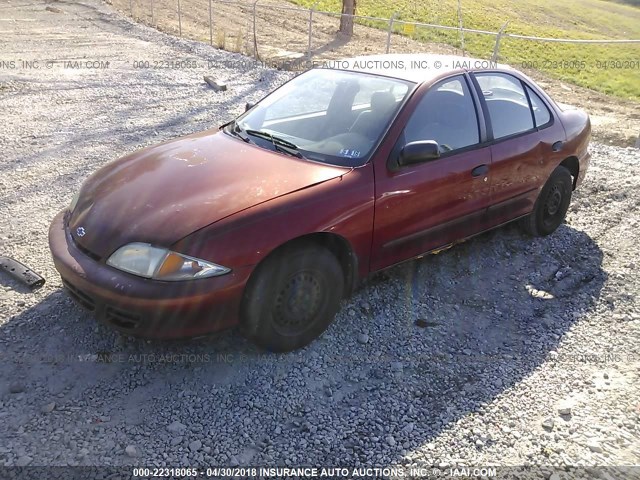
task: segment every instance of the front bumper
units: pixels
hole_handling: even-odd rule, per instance
[[[170,338],[191,337],[219,331],[233,326],[238,323],[241,300],[245,285],[253,267],[242,267],[222,276],[183,282],[163,282],[134,276],[108,266],[102,261],[96,261],[77,248],[66,227],[68,212],[62,211],[54,218],[49,231],[49,244],[55,265],[69,294],[81,305],[94,313],[97,319],[129,334],[152,338]]]

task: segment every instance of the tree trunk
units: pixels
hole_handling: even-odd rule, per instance
[[[354,20],[351,15],[354,15],[356,10],[356,0],[342,0],[342,14],[340,22],[340,26],[339,31],[342,35],[350,37],[353,35],[353,28]]]

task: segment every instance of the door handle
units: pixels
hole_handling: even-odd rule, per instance
[[[473,169],[471,173],[473,177],[477,177],[485,175],[488,173],[489,169],[488,165],[484,164],[478,166]]]
[[[558,152],[562,150],[563,146],[563,142],[561,141],[556,141],[552,146],[552,151],[554,152]]]

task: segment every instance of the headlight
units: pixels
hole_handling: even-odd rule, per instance
[[[167,249],[155,247],[145,243],[131,243],[120,248],[110,256],[107,262],[108,265],[123,271],[147,278],[166,281],[176,281],[203,278],[222,275],[228,273],[230,269],[207,261],[177,253]]]
[[[73,213],[78,202],[79,197],[80,193],[80,190],[78,190],[73,197],[69,206],[69,212],[72,213]]]

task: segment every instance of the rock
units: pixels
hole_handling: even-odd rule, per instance
[[[548,418],[544,420],[543,420],[542,424],[543,428],[550,430],[552,430],[554,427],[554,421],[552,418]]]
[[[33,458],[27,455],[26,455],[19,457],[15,463],[16,466],[20,467],[24,467],[30,464],[33,460]]]
[[[48,413],[52,412],[55,408],[56,407],[56,403],[54,402],[50,402],[42,407],[41,409],[42,413]]]
[[[125,448],[125,452],[127,456],[132,457],[136,457],[138,453],[136,447],[133,445],[129,445]]]
[[[369,341],[369,336],[365,333],[360,333],[357,338],[357,341],[362,344],[367,344]]]
[[[402,372],[403,370],[403,366],[402,362],[392,362],[390,365],[391,369],[394,371],[398,372]]]
[[[24,384],[17,382],[12,384],[11,384],[9,388],[10,393],[15,394],[24,392],[25,388]]]
[[[195,440],[189,443],[189,449],[194,452],[199,451],[202,446],[202,442],[199,440]]]
[[[215,79],[209,76],[204,76],[204,81],[208,84],[216,91],[226,91],[227,89],[227,84],[222,81],[218,79]]]
[[[183,441],[183,437],[182,436],[178,436],[173,438],[172,438],[170,442],[171,446],[175,446],[179,444]]]
[[[388,435],[386,438],[386,443],[391,446],[395,446],[396,444],[395,438],[391,435]]]
[[[414,423],[409,423],[403,427],[402,430],[403,433],[407,433],[408,434],[412,432],[414,428]]]
[[[182,433],[186,430],[186,426],[180,422],[178,421],[174,421],[169,425],[167,426],[167,430],[172,433],[179,434],[177,433]]]
[[[603,451],[602,447],[601,446],[596,440],[592,439],[588,441],[587,446],[592,452],[597,453],[602,453]]]
[[[435,322],[430,321],[420,318],[422,319],[418,319],[415,321],[415,325],[421,328],[434,327],[438,326],[439,324]]]
[[[563,416],[567,416],[572,414],[572,404],[569,402],[564,402],[559,405],[558,410],[558,414]]]
[[[275,431],[274,429],[274,433],[277,435],[280,435],[282,432],[282,430],[280,426],[276,426]]]
[[[475,445],[478,447],[482,447],[484,446],[484,442],[482,440],[478,439],[475,441]]]

